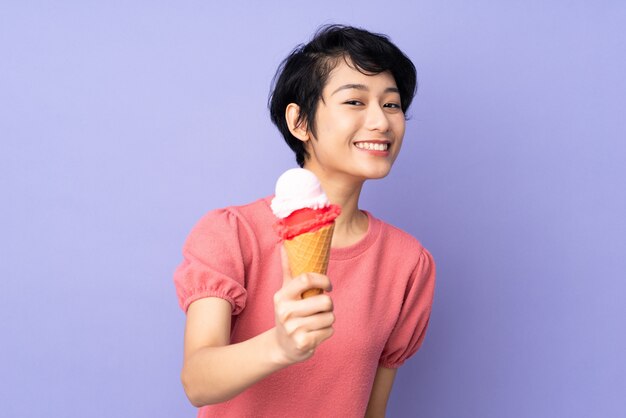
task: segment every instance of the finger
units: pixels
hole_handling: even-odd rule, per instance
[[[322,329],[297,335],[295,338],[296,349],[304,353],[312,353],[322,342],[326,340],[332,336],[334,332],[333,328],[329,327]]]
[[[294,317],[288,320],[284,325],[285,332],[289,335],[295,335],[303,333],[307,333],[331,327],[335,320],[335,315],[331,312],[325,312],[305,317]]]
[[[306,317],[325,312],[333,312],[333,302],[329,295],[324,294],[309,298],[288,302],[284,309],[290,313],[286,318],[291,317]]]
[[[311,332],[312,335],[316,342],[316,347],[318,346],[324,341],[331,337],[334,333],[334,328],[330,327],[316,331]]]
[[[281,258],[281,262],[283,274],[283,287],[289,282],[292,280],[291,270],[289,264],[287,253],[285,248],[284,245],[280,245]]]
[[[301,299],[301,295],[307,290],[316,288],[330,291],[332,287],[328,276],[316,273],[304,273],[285,284],[284,289],[287,297],[291,299]]]
[[[275,294],[275,311],[277,321],[284,325],[291,318],[308,317],[320,313],[329,312],[333,312],[334,306],[332,300],[329,295],[325,294],[319,295],[308,299],[290,300],[283,297],[283,289]]]

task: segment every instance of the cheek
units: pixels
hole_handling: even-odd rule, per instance
[[[399,133],[404,134],[406,126],[406,120],[403,114],[398,114],[394,120],[394,126],[396,127],[396,131]]]
[[[352,118],[348,115],[343,115],[338,113],[327,117],[324,120],[323,125],[320,125],[320,131],[324,133],[328,137],[336,137],[343,136],[348,134],[355,129],[356,123],[353,116]]]
[[[394,135],[396,139],[396,140],[401,142],[403,140],[406,130],[405,124],[403,123],[401,124],[399,124],[394,127]]]
[[[398,121],[397,125],[395,125],[394,131],[397,143],[398,143],[398,152],[400,148],[401,147],[406,130],[406,126],[404,118],[402,118],[402,119]]]

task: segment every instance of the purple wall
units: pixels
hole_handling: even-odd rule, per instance
[[[171,276],[188,230],[206,210],[271,194],[276,175],[293,165],[292,156],[270,123],[265,106],[270,80],[279,62],[296,43],[305,41],[320,23],[346,22],[389,34],[415,61],[421,82],[400,159],[389,178],[366,186],[362,207],[418,236],[438,260],[438,286],[429,334],[421,351],[400,370],[388,408],[391,417],[626,417],[626,281],[626,57],[626,2],[508,2],[422,1],[403,4],[326,0],[295,6],[290,2],[229,2],[215,7],[207,2],[99,2],[14,2],[0,6],[0,174],[2,243],[0,249],[0,404],[5,417],[193,417],[179,382],[184,317],[177,305]]]

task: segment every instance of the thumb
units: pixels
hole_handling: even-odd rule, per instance
[[[283,288],[291,279],[292,281],[292,277],[287,254],[285,247],[281,244],[280,248],[281,256],[281,260],[283,275]]]

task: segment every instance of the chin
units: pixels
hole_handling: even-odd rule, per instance
[[[363,172],[363,176],[367,179],[381,179],[385,177],[390,173],[391,169],[391,167],[387,167],[383,168],[377,169],[372,169],[364,170]]]
[[[384,178],[390,173],[388,172],[381,174],[373,175],[369,177],[368,178],[368,179],[375,180]]]

